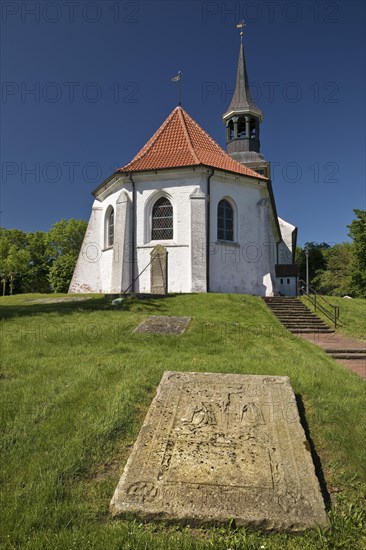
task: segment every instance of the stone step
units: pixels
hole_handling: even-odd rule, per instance
[[[276,308],[302,308],[307,307],[302,304],[274,304],[268,303],[267,306],[273,309]]]
[[[281,310],[277,310],[273,309],[270,308],[273,313],[277,314],[281,314],[300,315],[317,315],[307,310],[296,310],[298,311],[285,309]]]
[[[327,333],[334,333],[335,331],[331,329],[316,329],[318,330],[310,329],[288,329],[293,333],[314,333],[314,332],[318,334],[320,333],[324,334]]]
[[[280,318],[281,322],[288,322],[286,321],[293,322],[298,322],[319,323],[326,324],[325,322],[318,318],[314,318],[294,317],[287,317],[285,318]]]
[[[298,327],[303,328],[312,328],[315,330],[318,328],[331,328],[326,325],[318,324],[296,323],[283,323],[286,328],[294,328]]]
[[[316,313],[311,311],[308,309],[301,310],[299,309],[296,310],[292,309],[285,308],[281,309],[269,308],[271,311],[280,314],[286,314],[284,313],[291,314],[307,314],[316,315]]]
[[[324,350],[326,351],[326,352],[331,354],[335,353],[348,354],[366,354],[366,349],[352,348],[343,349],[339,348],[328,348]]]
[[[309,330],[311,332],[316,332],[324,330],[328,330],[329,327],[325,326],[320,326],[322,325],[317,326],[301,325],[284,325],[288,330],[292,330],[303,329]]]
[[[284,321],[288,320],[293,321],[302,321],[304,320],[306,322],[320,322],[324,323],[324,321],[318,317],[314,316],[310,317],[306,316],[283,316],[281,317],[276,317],[279,319],[284,322]]]
[[[319,319],[316,315],[308,314],[298,315],[300,314],[292,314],[292,315],[288,313],[278,313],[275,315],[279,318],[306,318],[313,319],[315,318]]]
[[[324,323],[318,323],[314,321],[314,323],[301,323],[301,321],[292,321],[288,322],[285,322],[281,324],[288,326],[295,327],[299,326],[307,328],[315,327],[330,328]]]
[[[279,301],[299,301],[299,298],[296,296],[290,297],[292,296],[273,296],[269,297],[263,297],[264,301],[268,302]]]
[[[316,322],[320,322],[319,319],[314,318],[294,317],[285,317],[283,318],[277,317],[280,321],[284,323],[287,322],[307,322],[311,323]]]
[[[273,308],[282,308],[280,307],[286,308],[284,307],[291,308],[307,308],[307,306],[305,304],[299,303],[278,304],[272,303],[267,303],[267,306]]]
[[[318,323],[314,321],[314,323],[303,323],[300,321],[291,321],[287,322],[283,322],[282,324],[288,326],[296,326],[309,327],[309,328],[313,327],[317,327],[330,328],[324,323]]]
[[[270,308],[270,310],[277,314],[286,313],[290,315],[303,315],[301,314],[308,315],[317,315],[311,311],[310,311],[307,309],[286,309],[288,308],[278,309]]]
[[[283,298],[276,297],[272,298],[265,298],[265,302],[271,311],[286,329],[295,334],[305,333],[308,334],[314,333],[315,334],[332,334],[336,331],[330,327],[297,298]]]
[[[273,304],[269,303],[266,305],[272,309],[302,309],[306,308],[306,306],[302,304]]]
[[[276,302],[295,301],[300,301],[298,297],[294,296],[293,297],[287,296],[274,296],[272,297],[264,297],[264,300],[267,302]]]
[[[327,324],[322,321],[318,319],[304,319],[300,318],[296,319],[297,318],[294,318],[290,319],[282,319],[281,322],[284,323],[296,323],[317,324],[321,324],[325,326],[329,326]]]
[[[310,312],[293,312],[285,311],[277,312],[273,310],[271,310],[272,312],[273,313],[278,316],[297,316],[301,317],[303,316],[312,317],[316,317],[320,318],[317,315],[313,314]]]
[[[346,354],[338,353],[330,353],[332,354],[328,354],[335,359],[357,360],[366,360],[366,354],[354,354],[344,353]]]
[[[266,305],[272,309],[285,309],[292,310],[290,309],[297,310],[305,310],[310,311],[308,310],[310,309],[303,305],[278,305],[268,304]]]

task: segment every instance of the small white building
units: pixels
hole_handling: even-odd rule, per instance
[[[279,264],[275,266],[276,278],[276,284],[277,290],[279,295],[286,296],[298,296],[298,284],[299,270],[297,265],[293,264]]]
[[[262,114],[251,99],[243,47],[241,43],[236,88],[229,110],[223,116],[227,131],[228,154],[180,106],[176,107],[157,131],[130,163],[122,167],[103,182],[93,193],[95,198],[89,223],[70,287],[69,292],[98,292],[119,294],[125,292],[154,293],[206,292],[245,293],[268,297],[279,292],[275,264],[292,263],[296,240],[296,228],[278,219],[269,173],[269,164],[260,153],[259,130]],[[279,252],[289,250],[288,262],[279,259]]]

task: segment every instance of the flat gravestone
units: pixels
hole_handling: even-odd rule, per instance
[[[191,318],[189,317],[163,316],[150,316],[142,322],[134,331],[140,333],[162,334],[171,335],[179,335],[185,332],[190,322]]]
[[[29,299],[25,300],[26,302],[31,303],[49,304],[62,303],[68,303],[79,302],[89,300],[93,298],[93,297],[88,296],[86,297],[69,297],[49,298]]]
[[[114,516],[135,516],[143,520],[164,520],[192,525],[209,524],[227,524],[232,517],[236,524],[267,530],[300,531],[317,526],[328,527],[328,520],[305,434],[300,423],[296,402],[288,377],[200,373],[165,372],[110,504],[110,510]]]

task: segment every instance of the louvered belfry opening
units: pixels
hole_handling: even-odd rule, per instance
[[[172,205],[167,197],[162,197],[156,201],[153,207],[152,214],[152,240],[162,240],[173,239],[173,209]]]

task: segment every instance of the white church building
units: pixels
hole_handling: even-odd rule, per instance
[[[119,294],[126,292],[163,294],[201,292],[243,293],[269,297],[275,294],[295,295],[297,274],[293,264],[297,231],[296,227],[278,218],[270,177],[270,164],[260,152],[260,126],[263,116],[251,97],[242,40],[241,40],[236,86],[231,103],[223,118],[226,128],[227,153],[218,145],[181,106],[176,107],[146,144],[129,163],[119,169],[99,185],[93,193],[95,198],[88,226],[69,289],[70,293],[95,292]]]

